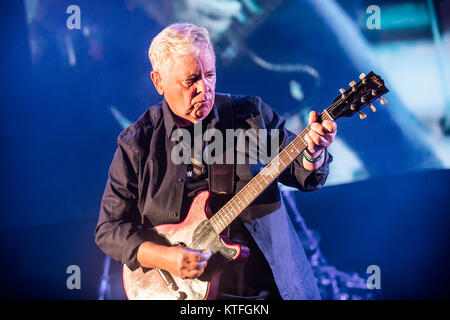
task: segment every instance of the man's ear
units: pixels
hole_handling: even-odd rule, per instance
[[[164,95],[164,92],[161,81],[162,82],[160,74],[156,71],[151,71],[150,74],[152,81],[157,91],[160,95]]]

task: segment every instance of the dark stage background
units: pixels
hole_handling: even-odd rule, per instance
[[[0,224],[2,298],[59,299],[97,299],[106,256],[94,244],[94,230],[108,170],[120,131],[160,99],[151,82],[147,51],[152,38],[165,26],[175,21],[189,21],[204,25],[212,35],[217,56],[217,91],[259,96],[286,118],[289,129],[298,132],[305,126],[305,116],[312,109],[321,111],[362,72],[373,70],[384,78],[391,91],[386,97],[390,102],[386,107],[376,104],[377,110],[362,121],[356,117],[340,120],[338,136],[330,151],[335,157],[326,187],[315,193],[291,192],[302,217],[320,241],[320,248],[327,265],[363,279],[367,278],[366,267],[377,264],[381,271],[381,287],[372,299],[424,299],[449,298],[448,254],[450,134],[450,1],[402,0],[385,1],[241,0],[197,0],[151,1],[137,0],[91,1],[12,0],[0,2],[0,83],[2,156],[1,161],[1,198],[3,206]],[[120,288],[120,264],[111,261],[111,298],[124,298]],[[81,289],[68,290],[66,268],[77,264],[81,271]],[[66,23],[71,14],[65,12],[70,4],[80,7],[80,29],[69,29]],[[379,7],[381,23],[376,27],[370,5]],[[341,299],[359,297],[343,295]]]

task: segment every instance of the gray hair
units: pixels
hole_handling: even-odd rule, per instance
[[[164,71],[171,58],[178,55],[193,54],[198,54],[201,45],[206,45],[214,53],[213,48],[208,31],[203,27],[188,23],[175,23],[162,30],[152,41],[148,52],[150,61],[154,71]]]

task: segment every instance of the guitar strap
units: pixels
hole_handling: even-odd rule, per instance
[[[223,144],[223,159],[222,163],[213,163],[208,165],[209,177],[209,190],[215,193],[230,194],[234,194],[235,161],[231,164],[226,164],[226,156],[227,152],[234,152],[234,145],[232,150],[226,150],[227,145],[225,140],[226,134],[226,129],[234,129],[234,119],[233,108],[231,104],[231,99],[229,94],[220,95],[216,95],[216,107],[219,114],[219,120],[215,127],[216,129],[220,130],[224,139]],[[234,161],[234,153],[232,158]]]

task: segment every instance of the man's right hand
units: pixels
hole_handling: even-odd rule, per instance
[[[144,267],[151,268],[157,268],[165,270],[169,272],[174,276],[184,279],[193,279],[199,277],[204,271],[208,261],[212,255],[211,250],[200,251],[184,247],[171,247],[163,246],[150,242],[144,242],[139,247],[137,255],[138,262]]]
[[[167,269],[172,275],[176,276],[182,279],[193,279],[198,277],[203,273],[208,261],[212,255],[212,253],[210,250],[200,251],[188,248],[178,247],[170,247],[169,249],[170,253],[168,258],[172,261]]]

